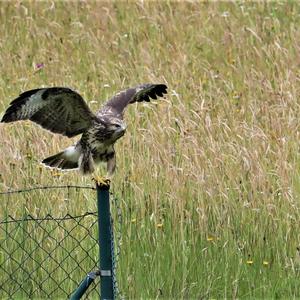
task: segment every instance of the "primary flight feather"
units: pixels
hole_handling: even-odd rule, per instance
[[[54,133],[58,133],[70,137],[83,134],[78,142],[59,153],[43,160],[44,164],[53,168],[64,169],[74,169],[79,168],[83,174],[93,173],[95,164],[102,161],[107,163],[107,170],[110,177],[113,173],[116,166],[116,157],[114,147],[114,143],[125,134],[126,125],[123,119],[124,110],[128,104],[136,102],[150,101],[150,98],[155,99],[162,96],[167,93],[167,86],[163,84],[144,84],[120,92],[108,101],[99,111],[94,114],[90,109],[82,97],[76,92],[68,88],[62,87],[55,87],[36,89],[24,92],[17,98],[11,102],[1,121],[7,123],[22,120],[30,120],[40,125],[44,128]]]

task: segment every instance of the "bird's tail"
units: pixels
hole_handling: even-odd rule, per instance
[[[78,165],[79,153],[77,153],[76,148],[72,146],[59,153],[49,157],[43,160],[42,163],[49,167],[67,170],[68,169],[74,169],[78,168]]]

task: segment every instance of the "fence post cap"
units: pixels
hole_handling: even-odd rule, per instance
[[[102,190],[109,190],[110,188],[110,182],[104,183],[96,182],[96,188]]]

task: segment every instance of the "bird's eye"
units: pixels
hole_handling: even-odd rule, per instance
[[[122,126],[119,124],[115,124],[116,127],[119,128]]]

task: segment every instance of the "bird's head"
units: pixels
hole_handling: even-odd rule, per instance
[[[117,139],[124,135],[126,130],[126,123],[122,120],[118,118],[110,118],[108,123],[107,121],[107,126],[108,130],[112,133],[112,137],[115,139]]]

